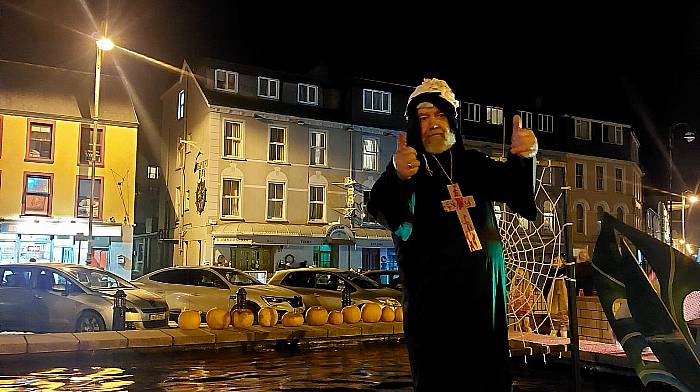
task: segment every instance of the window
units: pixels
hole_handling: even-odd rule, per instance
[[[184,117],[185,101],[185,91],[181,90],[178,95],[177,116],[178,121]]]
[[[91,125],[81,124],[80,139],[80,147],[79,164],[87,164],[91,163],[93,147],[92,141],[94,128]],[[103,159],[104,149],[104,128],[98,128],[98,131],[96,135],[95,151],[96,155],[96,165],[100,166],[104,165]]]
[[[223,178],[222,195],[222,207],[221,214],[223,218],[240,218],[240,202],[241,179]]]
[[[615,191],[619,193],[623,193],[623,169],[621,168],[615,168]]]
[[[618,125],[604,124],[602,126],[602,141],[605,143],[612,143],[620,145],[624,144],[623,143],[623,138],[622,127]]]
[[[624,222],[624,210],[622,207],[618,207],[616,211],[616,215],[617,219],[623,222]]]
[[[263,77],[258,77],[258,96],[266,98],[279,99],[279,80]]]
[[[362,213],[362,218],[363,222],[368,223],[376,223],[376,221],[372,215],[368,213],[368,205],[370,198],[371,190],[363,190]]]
[[[503,125],[503,108],[497,107],[487,106],[487,112],[486,121],[488,124],[499,125]]]
[[[543,185],[553,185],[553,169],[550,167],[543,167],[542,170],[540,178]]]
[[[379,140],[375,138],[363,138],[363,157],[362,164],[363,170],[378,170],[378,160],[379,148],[378,146]]]
[[[79,218],[88,218],[90,215],[90,196],[91,192],[90,187],[92,182],[90,177],[79,176],[77,180],[78,184],[77,184],[76,207],[75,216]],[[93,205],[92,213],[94,218],[100,219],[102,216],[102,191],[103,189],[101,177],[96,177],[94,182]]]
[[[532,129],[532,113],[530,112],[524,111],[520,111],[519,113],[521,117],[521,121],[522,123],[521,127],[527,129]]]
[[[580,234],[584,234],[585,232],[585,219],[584,208],[582,204],[577,204],[575,208],[576,222],[576,232]]]
[[[585,184],[584,180],[585,176],[584,165],[583,163],[576,163],[575,166],[575,187],[578,189],[584,189]]]
[[[298,86],[298,102],[300,103],[316,105],[318,104],[318,87],[314,85],[310,85],[299,83]]]
[[[183,213],[181,209],[182,201],[182,192],[180,187],[176,187],[175,207],[176,217],[179,217]]]
[[[317,131],[310,131],[310,159],[309,161],[310,165],[326,165],[326,136],[325,132]]]
[[[391,113],[391,93],[377,90],[363,89],[363,110],[365,111],[386,113],[389,114]]]
[[[285,161],[285,145],[286,137],[285,139],[286,129],[284,128],[271,126],[269,129],[269,161]]]
[[[602,206],[597,206],[596,208],[597,224],[597,228],[599,233],[601,228],[602,224],[602,221],[604,216],[605,210]]]
[[[525,218],[519,215],[518,214],[519,226],[519,227],[523,229],[525,231],[527,231],[529,227],[529,223],[528,219]]]
[[[242,158],[242,123],[226,120],[224,121],[223,138],[223,158]]]
[[[267,219],[284,219],[285,210],[284,201],[284,190],[285,186],[284,183],[277,183],[269,182],[268,185],[268,198],[267,215]]]
[[[596,164],[595,171],[596,190],[599,191],[603,191],[604,189],[604,167]]]
[[[553,205],[551,201],[547,200],[544,202],[543,223],[544,227],[551,231],[553,230],[554,226],[554,220]]]
[[[552,133],[553,131],[553,116],[544,114],[538,114],[538,131]]]
[[[219,69],[215,70],[215,89],[220,90],[231,92],[238,92],[238,73]]]
[[[53,162],[54,145],[53,141],[54,137],[54,122],[47,122],[31,121],[29,124],[29,131],[27,137],[27,148],[25,160],[32,161],[46,161]]]
[[[190,277],[191,269],[171,269],[161,272],[157,273],[151,276],[150,279],[157,282],[166,283],[186,285],[191,285],[192,281]]]
[[[575,138],[580,139],[587,140],[591,140],[591,123],[589,120],[585,120],[575,119]]]
[[[325,199],[324,195],[325,193],[325,188],[322,186],[317,186],[311,185],[309,191],[309,221],[324,221]]]
[[[465,120],[475,122],[480,122],[480,104],[470,103],[466,103],[466,107]]]
[[[24,190],[22,210],[22,215],[50,216],[52,207],[52,175],[33,174],[25,173]]]
[[[190,209],[190,191],[189,189],[185,191],[184,208],[185,211],[189,211]]]
[[[159,177],[159,167],[155,166],[150,166],[150,164],[147,168],[147,178],[150,179],[158,179]]]

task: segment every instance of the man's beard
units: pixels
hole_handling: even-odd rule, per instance
[[[434,154],[439,154],[448,150],[456,141],[455,134],[448,128],[444,135],[444,137],[440,136],[432,136],[424,139],[423,142],[425,150],[429,153]]]

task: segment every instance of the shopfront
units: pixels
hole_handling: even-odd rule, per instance
[[[131,279],[132,246],[130,236],[132,227],[128,225],[99,223],[93,226],[93,258],[89,257],[87,253],[88,238],[85,234],[88,230],[87,223],[72,221],[24,220],[0,223],[0,263],[20,263],[32,261],[77,264],[89,264],[115,273],[127,279]]]

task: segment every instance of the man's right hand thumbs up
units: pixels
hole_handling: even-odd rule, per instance
[[[409,179],[416,174],[419,168],[420,162],[417,158],[417,153],[415,149],[407,145],[406,136],[403,134],[399,134],[397,149],[393,156],[393,163],[398,176],[401,180],[405,180]]]

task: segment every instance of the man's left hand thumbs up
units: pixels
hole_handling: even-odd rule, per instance
[[[519,115],[515,115],[513,118],[513,127],[510,152],[524,158],[531,158],[535,157],[538,151],[538,145],[536,137],[531,129],[525,129],[521,127],[521,119]]]

